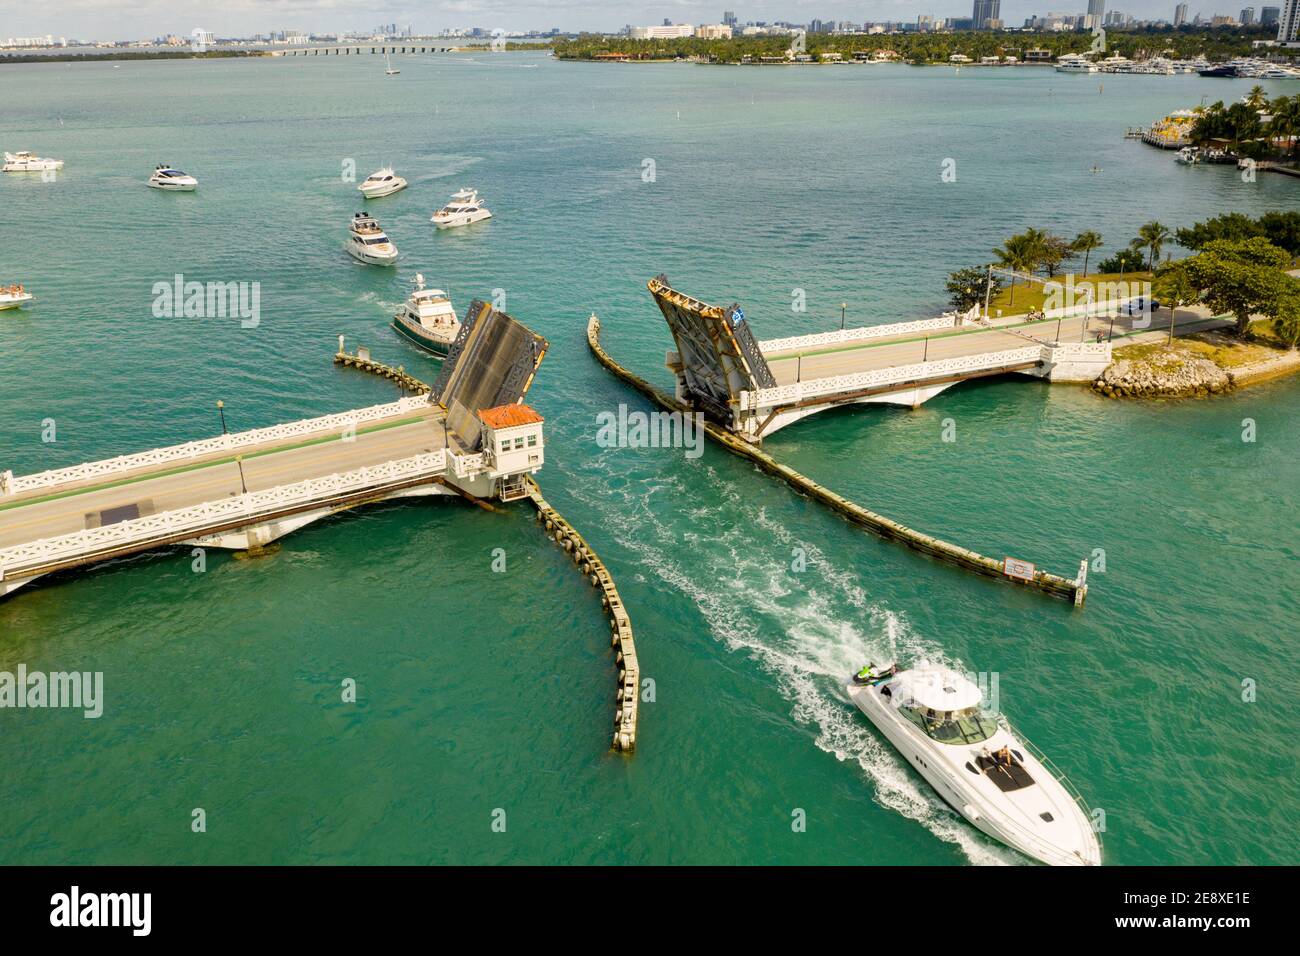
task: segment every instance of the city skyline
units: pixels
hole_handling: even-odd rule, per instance
[[[547,30],[616,32],[627,25],[660,24],[666,19],[675,23],[720,24],[725,10],[732,10],[741,24],[751,21],[806,23],[814,19],[856,22],[915,22],[918,16],[965,19],[972,17],[972,0],[872,0],[760,0],[750,4],[685,0],[641,4],[633,2],[580,3],[573,0],[459,0],[431,4],[405,0],[384,0],[362,12],[333,0],[291,0],[271,6],[251,0],[234,0],[217,8],[197,0],[177,0],[165,4],[148,0],[125,11],[113,0],[54,0],[46,5],[18,8],[6,17],[4,33],[15,36],[57,36],[105,40],[189,34],[198,27],[220,36],[244,37],[283,29],[325,33],[369,30],[379,23],[409,24],[417,34],[474,26],[512,31]],[[1003,0],[998,15],[1007,27],[1018,27],[1030,16],[1089,13],[1090,0]],[[1174,20],[1175,3],[1164,0],[1122,0],[1109,7],[1140,19]],[[1229,3],[1189,3],[1186,17],[1221,15],[1236,18],[1243,7]]]

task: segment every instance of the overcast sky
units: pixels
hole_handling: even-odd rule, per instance
[[[224,37],[287,29],[326,32],[369,29],[385,21],[414,26],[417,32],[434,32],[444,28],[477,26],[510,29],[617,30],[625,24],[659,23],[665,18],[694,24],[719,22],[724,9],[733,9],[741,21],[754,20],[806,22],[812,18],[844,20],[913,20],[919,14],[970,16],[970,0],[727,0],[490,0],[377,0],[364,4],[351,0],[38,0],[0,0],[0,38],[49,34],[87,39],[131,39],[166,34],[188,35],[198,26]],[[1087,0],[1003,0],[1002,17],[1015,26],[1031,13],[1083,12]],[[1174,0],[1108,0],[1107,7],[1140,16],[1172,19]],[[1236,16],[1243,5],[1262,6],[1254,0],[1188,0],[1189,15],[1223,13]],[[1268,0],[1270,5],[1281,5],[1281,0]]]

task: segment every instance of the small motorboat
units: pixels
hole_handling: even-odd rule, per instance
[[[396,175],[391,167],[384,167],[369,175],[357,188],[363,195],[367,199],[377,198],[390,195],[407,187],[408,183],[404,178]]]
[[[150,187],[168,191],[194,191],[198,184],[195,177],[175,168],[160,163],[146,182]]]
[[[1200,163],[1201,159],[1199,151],[1195,146],[1187,146],[1180,149],[1175,156],[1175,161],[1180,164],[1189,165]]]
[[[847,694],[912,767],[925,778],[946,802],[982,832],[1038,861],[1054,865],[1099,865],[1102,851],[1085,802],[1048,760],[1000,718],[982,709],[983,695],[976,683],[950,668],[923,663],[908,669],[866,667],[846,686]]]
[[[18,308],[30,301],[34,298],[32,294],[27,292],[21,284],[12,284],[7,286],[0,285],[0,311]]]
[[[398,250],[384,232],[375,218],[365,213],[357,212],[349,224],[349,235],[346,247],[348,252],[355,258],[364,263],[385,266],[395,265],[398,258]]]
[[[464,226],[491,218],[492,214],[481,202],[475,189],[465,188],[454,193],[446,205],[432,215],[431,220],[439,229]]]
[[[394,316],[392,325],[395,330],[421,348],[440,357],[446,357],[462,326],[446,293],[440,289],[426,288],[423,274],[417,274],[413,279],[414,289],[402,307]]]
[[[0,171],[7,172],[38,172],[58,170],[64,167],[64,162],[60,160],[39,157],[28,151],[21,151],[15,154],[4,152],[5,162]]]

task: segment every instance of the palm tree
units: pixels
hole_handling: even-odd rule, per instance
[[[1084,254],[1083,278],[1087,279],[1088,260],[1091,252],[1101,247],[1103,243],[1103,238],[1099,233],[1089,230],[1079,234],[1072,244],[1073,251]]]
[[[1157,221],[1152,221],[1139,228],[1138,235],[1132,242],[1132,248],[1140,250],[1144,249],[1149,250],[1150,254],[1148,269],[1153,272],[1164,244],[1172,238],[1172,232]]]
[[[1268,99],[1263,87],[1259,85],[1255,85],[1249,92],[1244,101],[1246,105],[1253,109],[1258,110],[1264,107],[1268,104]]]
[[[992,250],[1000,266],[1015,273],[1032,271],[1036,264],[1039,250],[1031,231],[1024,234],[1015,235],[1007,239],[1001,248]],[[1010,289],[1009,305],[1014,304],[1015,277],[1013,274]]]

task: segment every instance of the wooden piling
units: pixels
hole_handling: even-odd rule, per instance
[[[335,354],[333,360],[336,365],[354,368],[389,379],[397,383],[401,388],[414,394],[428,394],[432,387],[406,372],[402,366],[395,368],[369,359],[368,350],[360,348],[356,354],[346,352],[343,347],[343,337],[340,336],[339,349]]]

